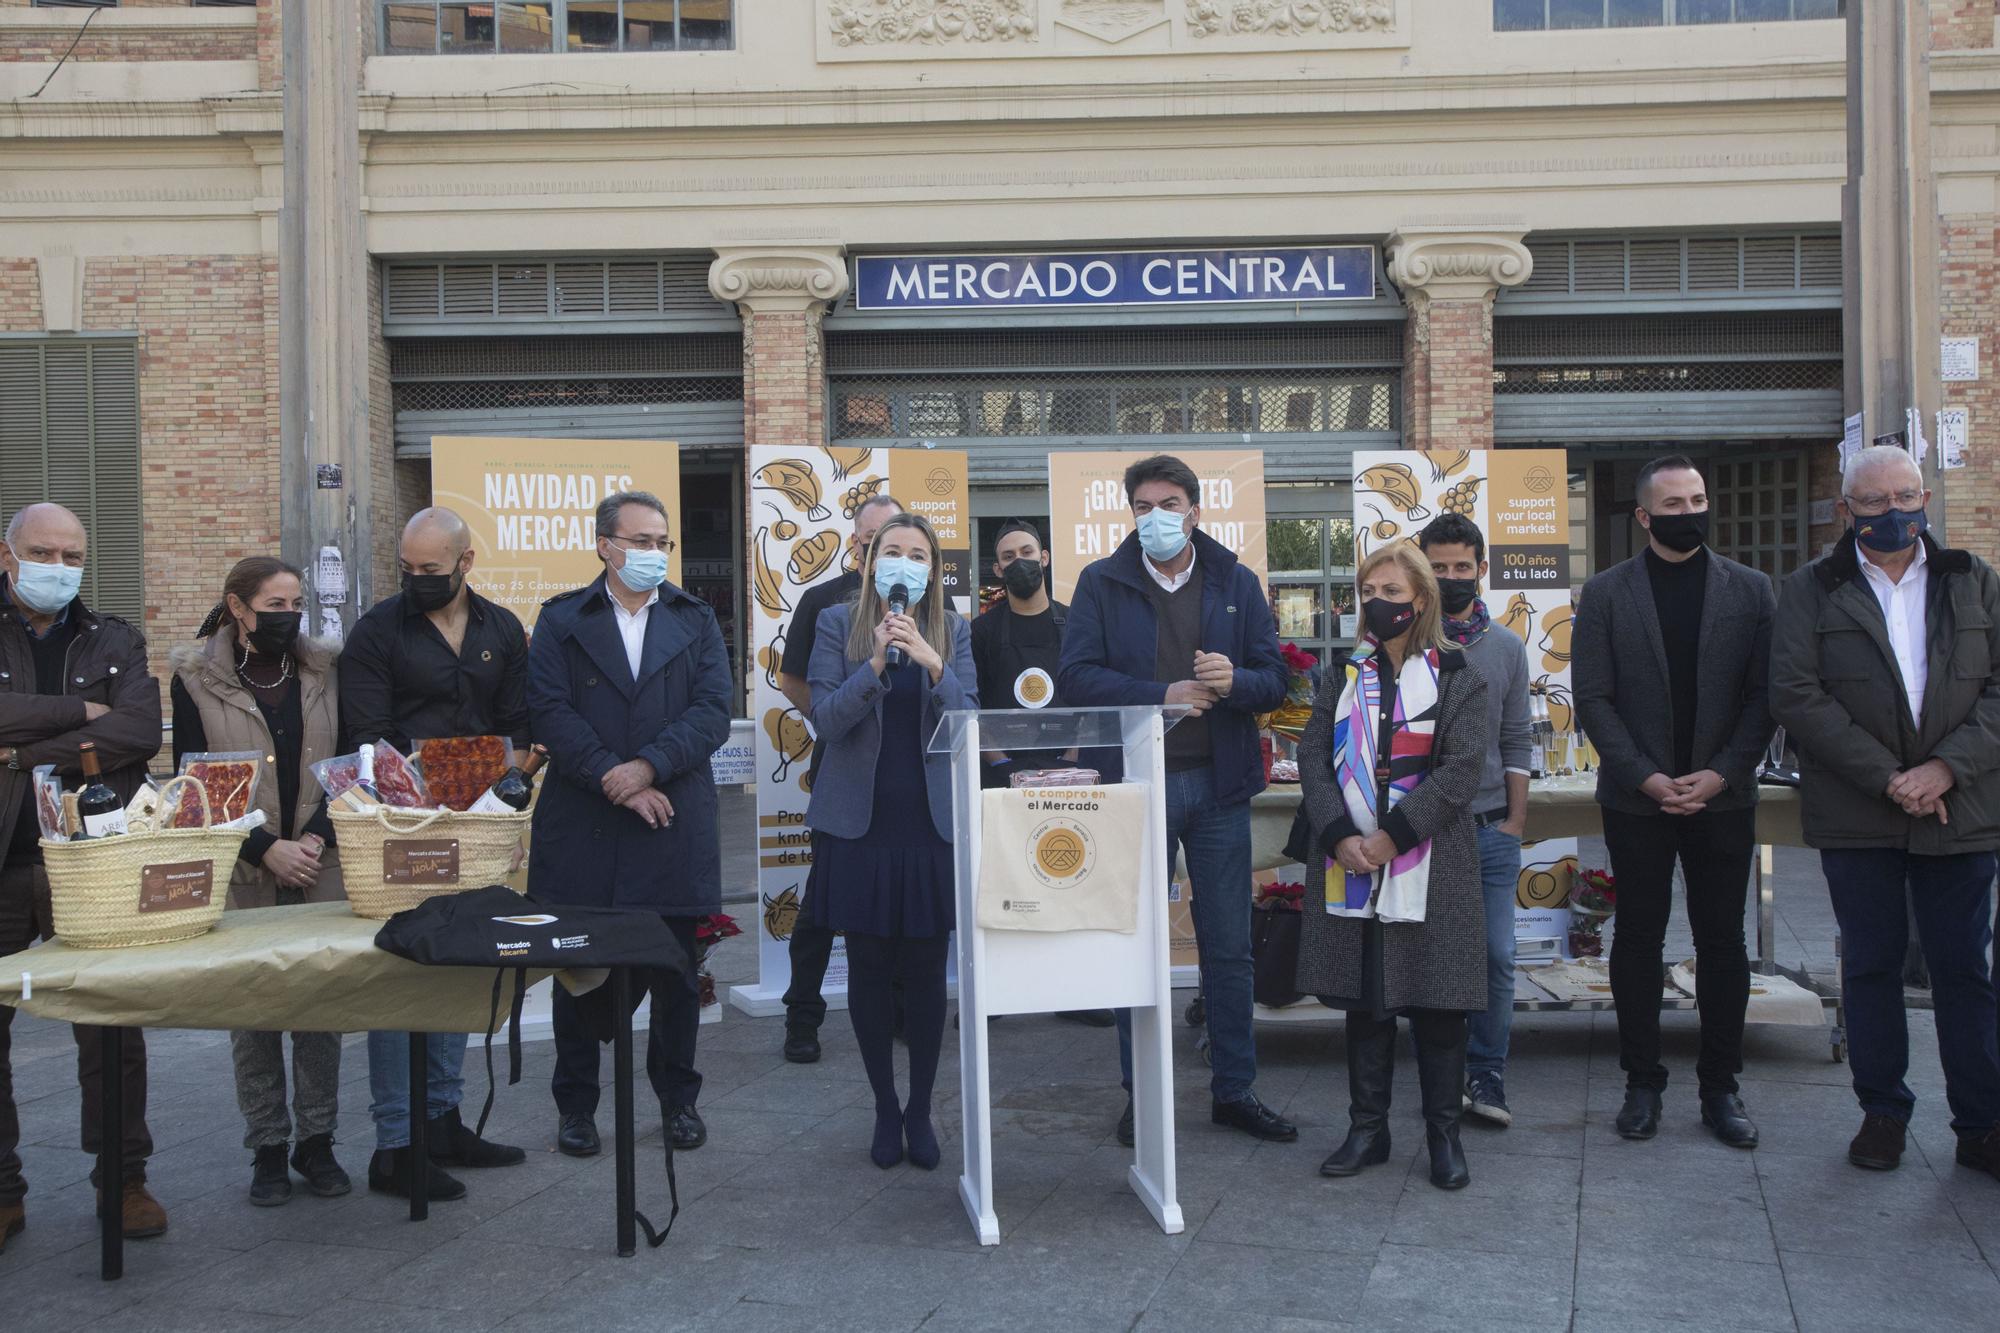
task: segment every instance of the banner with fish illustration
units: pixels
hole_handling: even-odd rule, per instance
[[[733,986],[730,999],[738,1008],[757,1016],[779,1013],[790,978],[789,943],[803,900],[812,859],[806,820],[813,735],[808,721],[779,690],[778,675],[795,609],[806,589],[858,568],[860,553],[852,547],[855,514],[865,501],[884,492],[931,522],[940,543],[939,589],[958,613],[969,617],[973,578],[967,456],[962,452],[914,448],[880,449],[798,445],[751,447],[747,526],[754,664],[750,698],[756,741],[759,980],[755,986]],[[832,1002],[844,1003],[846,968],[843,946],[837,941],[822,993]]]
[[[1479,525],[1487,544],[1488,571],[1481,591],[1493,621],[1515,631],[1526,647],[1532,706],[1542,770],[1553,778],[1577,777],[1588,749],[1577,745],[1570,687],[1571,574],[1568,469],[1563,450],[1426,451],[1365,451],[1354,454],[1354,525],[1357,563],[1378,547],[1415,538],[1430,521],[1442,513],[1458,513]],[[1568,899],[1578,862],[1575,839],[1552,839],[1524,846],[1517,898],[1516,934],[1525,955],[1568,954]]]
[[[654,441],[435,436],[432,440],[432,503],[458,512],[470,528],[476,563],[467,580],[475,591],[513,612],[532,634],[542,603],[556,594],[591,583],[603,570],[596,553],[595,508],[605,496],[623,490],[648,491],[663,501],[676,542],[681,535],[678,444]],[[669,556],[669,580],[680,583],[680,545]]]

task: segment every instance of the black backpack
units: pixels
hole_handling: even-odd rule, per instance
[[[520,1025],[529,969],[593,970],[625,967],[687,979],[694,966],[660,915],[650,910],[548,905],[498,884],[464,893],[435,896],[386,920],[374,940],[378,948],[422,965],[496,967],[485,1045],[489,1089],[474,1133],[483,1133],[495,1099],[492,1040],[508,975],[514,976],[508,1039],[510,1086],[521,1081]],[[575,998],[592,1035],[606,1043],[632,1014],[616,1014],[609,985],[599,984]],[[665,1230],[656,1230],[643,1214],[636,1215],[653,1248],[663,1243],[680,1211],[671,1138],[663,1134],[672,1210]],[[647,987],[631,986],[632,1009]]]

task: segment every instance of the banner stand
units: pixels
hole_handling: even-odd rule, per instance
[[[980,1245],[998,1245],[1001,1233],[994,1202],[990,1064],[986,1020],[991,1016],[1111,1008],[1132,1010],[1135,1150],[1128,1183],[1165,1234],[1184,1231],[1176,1180],[1162,737],[1188,710],[1176,707],[958,711],[947,713],[928,744],[931,752],[952,755],[963,1157],[959,1193]],[[1102,930],[1055,932],[991,929],[978,926],[977,895],[983,845],[980,761],[982,746],[1004,750],[1071,747],[1119,746],[1123,749],[1126,783],[1149,787],[1145,832],[1140,841],[1137,930],[1131,934]]]

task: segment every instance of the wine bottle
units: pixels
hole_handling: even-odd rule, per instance
[[[470,806],[468,812],[504,814],[525,811],[531,802],[534,775],[546,760],[548,753],[545,747],[535,744],[523,763],[511,766],[481,797]]]
[[[78,808],[81,824],[76,839],[91,839],[128,833],[123,800],[102,778],[99,761],[94,742],[84,741],[79,746],[84,783],[78,794]]]
[[[383,803],[375,784],[374,769],[374,745],[365,742],[358,749],[358,775],[355,782],[343,790],[333,803],[335,807],[345,812],[362,812],[375,808]]]

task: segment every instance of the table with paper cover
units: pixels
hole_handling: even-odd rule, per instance
[[[423,966],[375,947],[379,921],[355,917],[343,902],[225,912],[212,931],[192,939],[123,949],[79,949],[55,940],[0,959],[0,1003],[43,1018],[104,1028],[101,1172],[109,1199],[122,1194],[122,1066],[118,1054],[123,1028],[360,1032],[398,1030],[412,1033],[413,1088],[425,1085],[423,1033],[494,1031],[496,969]],[[107,1208],[102,1232],[103,1276],[110,1281],[123,1273],[119,1209]],[[602,972],[559,973],[530,970],[530,985],[552,974],[574,992],[588,991],[604,979]],[[424,1117],[412,1116],[411,1158],[420,1173],[427,1158]],[[502,976],[497,1014],[504,1019],[511,1007],[515,974],[510,968]],[[428,1214],[423,1190],[412,1188],[411,1217],[418,1221]]]

